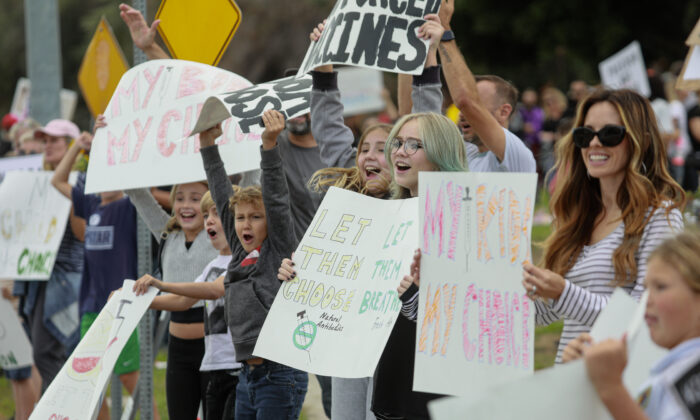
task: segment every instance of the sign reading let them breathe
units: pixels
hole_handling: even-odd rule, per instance
[[[122,76],[130,68],[108,22],[102,17],[84,56],[78,75],[78,83],[87,105],[93,117],[103,113]]]
[[[531,229],[537,178],[536,174],[470,173],[448,173],[422,172],[419,177],[420,217],[419,227],[422,255],[414,382],[414,390],[444,394],[466,395],[531,374],[533,370],[535,306],[526,295],[521,283],[523,262],[531,260]]]
[[[227,48],[239,25],[242,17],[240,10],[234,0],[212,0],[195,2],[190,0],[163,0],[156,15],[156,19],[161,19],[158,30],[173,58],[188,60],[216,66]]]
[[[424,22],[423,17],[427,14],[439,12],[440,0],[426,0],[422,1],[410,0],[378,1],[358,0],[338,0],[328,19],[320,40],[311,43],[297,76],[300,76],[323,64],[344,64],[371,68],[391,72],[411,74],[416,75],[421,73],[427,57],[428,42],[417,37],[417,30]]]

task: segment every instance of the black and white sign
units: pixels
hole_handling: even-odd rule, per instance
[[[647,97],[651,94],[649,83],[644,60],[639,42],[635,41],[617,53],[601,62],[598,66],[602,84],[609,88],[616,89],[632,89]]]
[[[307,52],[297,76],[305,74],[318,66],[326,64],[344,64],[371,68],[391,72],[411,74],[421,74],[427,56],[428,42],[417,37],[417,30],[424,22],[423,17],[427,14],[439,12],[440,0],[338,0],[327,21],[323,34],[317,42],[313,42]]]

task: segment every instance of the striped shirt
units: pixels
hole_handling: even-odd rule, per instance
[[[622,243],[624,235],[624,221],[614,231],[597,243],[584,246],[574,265],[565,276],[566,285],[558,300],[551,300],[547,303],[536,301],[536,323],[541,326],[563,319],[564,325],[556,356],[556,362],[560,364],[563,350],[569,342],[580,334],[589,331],[608,301],[616,286],[614,285],[615,275],[612,257],[614,252]],[[621,287],[635,299],[639,300],[644,290],[644,281],[648,256],[664,239],[673,233],[683,229],[682,215],[678,209],[672,210],[667,217],[665,208],[658,208],[645,227],[635,257],[637,268],[637,275],[634,282],[629,282]]]
[[[70,218],[69,217],[57,254],[55,262],[55,266],[66,272],[75,272],[82,273],[84,265],[84,244],[73,233],[71,226]],[[86,177],[84,172],[79,172],[76,182],[75,187],[83,191]]]

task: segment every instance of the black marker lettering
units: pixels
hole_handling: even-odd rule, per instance
[[[390,53],[400,50],[400,45],[392,40],[395,29],[405,29],[407,24],[407,20],[397,17],[391,16],[387,21],[385,30],[380,44],[377,65],[383,68],[394,68],[396,64],[395,61],[389,58]]]
[[[407,7],[407,3],[406,0],[400,1],[402,0],[390,0],[389,5],[391,12],[395,14],[403,14]]]
[[[417,7],[416,8],[415,4],[417,0],[408,0],[408,6],[406,12],[406,14],[413,17],[422,18],[423,16],[423,11]]]
[[[364,65],[375,66],[376,59],[381,37],[385,27],[386,19],[386,15],[380,15],[377,20],[376,27],[374,24],[374,16],[370,14],[364,17],[357,42],[353,53],[352,60],[353,64],[360,64],[363,53],[365,57]]]
[[[347,52],[347,48],[351,31],[355,21],[360,19],[360,12],[350,12],[345,14],[344,20],[345,22],[345,26],[339,42],[338,52],[332,57],[332,60],[341,62],[345,62],[349,57],[351,55]]]
[[[426,61],[426,47],[422,40],[418,39],[416,32],[417,28],[421,26],[423,22],[420,20],[414,20],[409,26],[407,30],[407,36],[409,44],[416,50],[416,56],[411,60],[406,60],[406,53],[399,56],[397,60],[397,67],[403,72],[409,72],[416,69]]]

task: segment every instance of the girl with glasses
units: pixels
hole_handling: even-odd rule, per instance
[[[649,254],[668,235],[684,227],[680,211],[685,199],[684,192],[668,173],[665,147],[658,130],[654,114],[647,99],[630,90],[599,90],[584,99],[579,107],[572,132],[558,142],[556,168],[559,175],[549,207],[554,217],[552,233],[544,245],[543,268],[525,263],[523,274],[523,286],[534,301],[537,309],[536,322],[541,325],[564,319],[564,327],[557,354],[556,363],[562,362],[562,352],[570,340],[589,330],[616,287],[621,287],[638,300],[644,289],[643,283]]]

